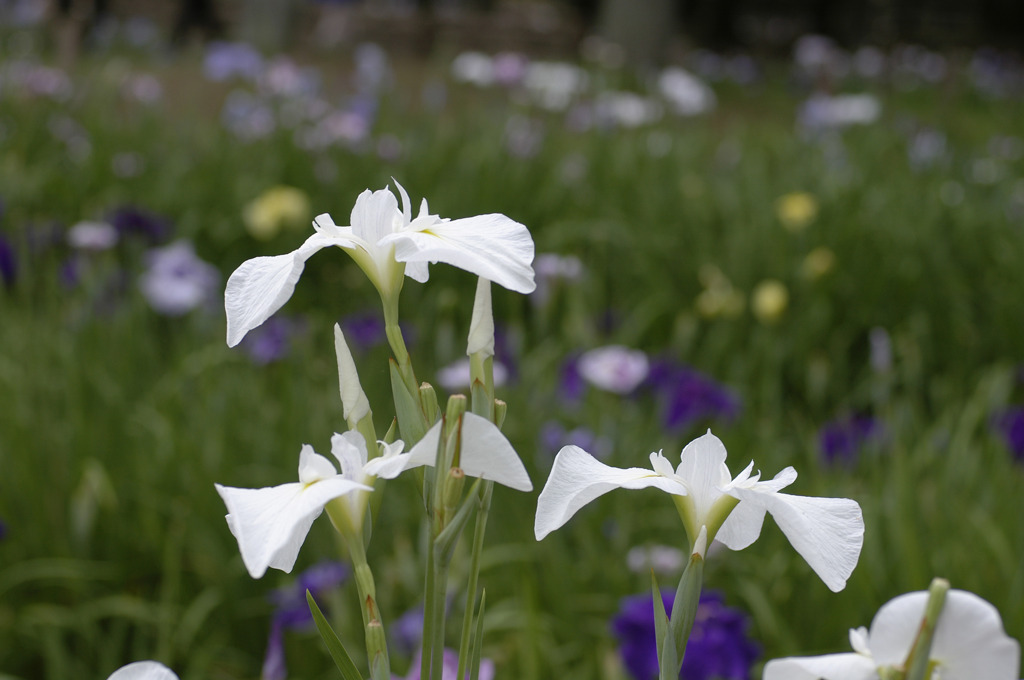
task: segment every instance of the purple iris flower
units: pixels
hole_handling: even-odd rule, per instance
[[[864,446],[879,435],[881,431],[880,423],[874,417],[863,415],[854,415],[837,419],[824,425],[819,433],[819,443],[820,451],[826,463],[832,464],[837,463],[851,464],[855,462],[856,456]]]
[[[578,366],[580,355],[574,354],[567,358],[563,364],[560,375],[560,393],[563,398],[571,402],[576,402],[580,400],[587,389],[587,385],[579,370]]]
[[[132,206],[124,206],[114,211],[108,218],[107,222],[113,226],[120,239],[137,238],[150,245],[155,245],[166,241],[171,232],[171,224],[169,219]]]
[[[404,613],[388,627],[393,648],[406,655],[410,654],[420,646],[422,638],[423,618],[424,612],[422,607],[416,607]]]
[[[0,277],[7,288],[12,288],[17,276],[17,263],[13,246],[3,233],[0,233]]]
[[[7,535],[7,524],[0,518],[0,541],[4,540]]]
[[[1004,410],[993,418],[993,425],[1002,437],[1006,446],[1018,461],[1024,462],[1024,406],[1015,406]]]
[[[695,621],[687,647],[679,677],[683,680],[749,680],[751,666],[760,654],[760,646],[747,636],[748,618],[742,611],[724,606],[722,594],[706,590],[701,596]],[[637,680],[652,680],[658,677],[655,623],[652,596],[648,594],[623,598],[619,612],[610,625],[613,632],[620,642],[620,654],[629,673]],[[668,590],[661,593],[666,613],[671,613],[672,595]]]
[[[309,628],[313,621],[306,598],[307,589],[315,597],[338,586],[348,578],[350,571],[346,565],[339,562],[325,561],[316,564],[298,575],[294,583],[289,586],[275,590],[270,595],[270,600],[275,606],[261,680],[282,680],[287,677],[284,647],[284,630],[304,630]]]
[[[363,312],[343,318],[340,323],[348,343],[357,351],[367,351],[377,346],[387,344],[387,338],[384,321],[380,314],[375,312]],[[415,342],[415,330],[412,326],[405,323],[400,323],[400,327],[407,346],[411,348]]]
[[[702,420],[716,420],[730,422],[736,418],[741,409],[741,402],[734,392],[693,368],[667,360],[660,360],[653,363],[647,382],[663,403],[663,423],[667,430],[681,431]]]
[[[291,318],[285,316],[277,315],[270,318],[266,322],[249,333],[244,339],[242,344],[252,360],[258,365],[265,365],[282,359],[288,355],[293,339],[305,332],[306,326],[303,319]]]
[[[540,434],[540,451],[549,463],[561,448],[568,445],[575,445],[590,453],[599,459],[606,459],[612,450],[612,442],[608,437],[600,436],[589,429],[582,426],[569,430],[556,421],[548,421],[542,426]]]

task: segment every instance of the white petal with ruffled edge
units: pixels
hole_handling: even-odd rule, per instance
[[[319,231],[307,239],[299,249],[285,255],[256,257],[245,262],[236,269],[229,278],[225,290],[225,309],[227,320],[227,343],[230,348],[236,346],[249,331],[263,323],[286,303],[291,296],[309,258],[321,249],[331,246],[352,247],[352,239],[341,236],[329,236]]]
[[[859,505],[851,499],[806,497],[761,490],[756,485],[750,489],[734,488],[728,492],[741,501],[741,505],[749,504],[761,507],[771,514],[791,544],[833,592],[842,590],[858,561],[863,542],[864,528],[863,517]],[[733,534],[750,534],[749,530],[745,532],[734,525]]]
[[[841,653],[814,657],[794,657],[769,661],[764,668],[763,680],[879,680],[874,662],[868,657],[855,653]]]
[[[536,287],[532,265],[535,251],[534,243],[527,228],[502,214],[488,214],[473,217],[444,221],[429,221],[427,226],[419,226],[419,217],[406,229],[383,238],[380,243],[389,243],[395,245],[395,259],[400,262],[413,263],[429,263],[444,262],[475,274],[516,292],[531,293]]]
[[[604,464],[582,449],[572,444],[562,448],[557,454],[549,477],[539,496],[535,522],[535,535],[538,541],[565,524],[579,509],[599,497],[617,488],[636,489],[654,487],[675,495],[687,495],[687,489],[679,482],[648,469],[636,468],[621,469]]]

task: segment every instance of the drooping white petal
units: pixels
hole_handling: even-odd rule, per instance
[[[339,375],[340,395],[342,400],[344,418],[353,423],[358,422],[370,412],[370,406],[367,398],[361,386],[353,357],[339,325],[335,324],[334,328],[335,336],[335,344]]]
[[[486,358],[494,355],[494,327],[490,281],[480,276],[477,284],[467,345],[467,355],[472,355],[481,351]]]
[[[107,678],[110,680],[178,680],[178,676],[168,668],[162,664],[154,661],[139,661],[127,665],[117,670]]]
[[[638,468],[621,469],[605,465],[579,447],[570,445],[562,448],[556,456],[551,472],[539,496],[535,524],[535,535],[538,541],[563,525],[582,507],[602,495],[616,488],[636,489],[655,487],[670,494],[686,495],[686,488],[680,483],[649,470]]]
[[[227,343],[230,348],[236,346],[249,331],[260,325],[284,305],[291,296],[309,258],[323,248],[330,246],[353,247],[353,239],[342,236],[331,236],[319,231],[307,239],[299,249],[285,255],[256,257],[241,264],[228,279],[225,291],[225,309],[227,320]]]
[[[685,481],[690,495],[693,500],[697,517],[704,518],[716,499],[722,495],[722,490],[732,479],[725,462],[727,453],[723,443],[715,436],[710,431],[687,444],[682,451],[680,463],[676,470],[676,475]]]
[[[967,591],[949,590],[936,627],[929,658],[940,663],[942,680],[1016,680],[1020,661],[1020,645],[1004,632],[998,609],[983,599]],[[882,607],[872,622],[869,641],[872,654],[878,666],[894,666],[903,664],[918,634],[928,599],[928,592],[915,592],[899,596]]]
[[[766,511],[763,505],[746,502],[741,502],[731,512],[716,535],[717,540],[732,550],[741,550],[752,544],[760,536]],[[775,492],[793,483],[797,477],[796,471],[791,467],[785,468],[772,479],[761,482],[755,480],[759,475],[751,476],[752,463],[723,489],[728,493],[731,488],[753,488],[760,492]]]
[[[522,462],[510,443],[492,421],[468,412],[462,416],[462,437],[459,467],[469,476],[491,480],[519,491],[532,491],[532,483]]]
[[[728,492],[741,501],[740,505],[747,503],[760,506],[771,514],[791,544],[833,592],[841,591],[857,563],[863,543],[864,523],[859,505],[850,499],[805,497],[760,490],[757,485],[749,489],[733,488]]]
[[[408,263],[442,262],[458,267],[494,282],[510,290],[522,293],[530,293],[535,289],[534,274],[531,264],[534,256],[534,243],[526,227],[503,215],[490,214],[448,221],[427,222],[428,226],[420,230],[414,222],[409,229],[395,233],[382,239],[380,244],[389,243],[395,245],[395,260]]]
[[[337,475],[337,471],[327,458],[316,453],[310,445],[305,444],[301,447],[298,471],[299,481],[304,484],[309,484],[323,479],[327,479]]]
[[[841,653],[814,657],[792,657],[769,661],[764,668],[763,680],[879,680],[875,665],[869,657],[854,653]]]
[[[313,522],[322,512],[326,503],[355,490],[373,490],[369,487],[338,476],[310,484],[294,483],[258,489],[246,489],[214,485],[228,508],[227,522],[237,540],[244,563],[252,578],[260,578],[270,566],[289,573],[296,560],[298,552]]]

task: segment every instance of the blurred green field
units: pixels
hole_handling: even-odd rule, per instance
[[[358,192],[397,180],[443,217],[501,212],[530,227],[539,252],[578,256],[586,272],[580,281],[558,283],[544,304],[496,288],[494,312],[517,370],[498,394],[510,405],[504,429],[531,472],[534,494],[496,488],[482,575],[489,609],[484,654],[497,662],[499,678],[625,679],[608,625],[622,597],[649,589],[649,575],[628,570],[626,552],[643,544],[686,545],[678,518],[667,498],[653,492],[608,494],[540,544],[533,539],[533,513],[554,452],[540,442],[545,423],[587,428],[613,442],[610,465],[645,466],[653,449],[672,456],[709,425],[728,447],[733,473],[751,461],[768,476],[791,464],[800,472],[793,494],[850,497],[863,506],[867,528],[863,555],[846,590],[834,595],[816,578],[771,521],[754,547],[711,557],[706,583],[752,617],[751,635],[763,646],[763,658],[846,650],[846,629],[867,624],[881,603],[941,575],[997,605],[1009,635],[1024,639],[1024,462],[1010,451],[994,422],[1006,408],[1023,403],[1021,313],[1024,264],[1024,160],[992,140],[1024,138],[1024,101],[980,95],[962,75],[914,91],[863,83],[883,101],[878,123],[809,135],[794,123],[806,92],[777,64],[755,86],[717,85],[718,108],[692,119],[668,115],[646,126],[573,128],[563,113],[543,110],[504,93],[451,82],[447,62],[396,66],[393,81],[381,90],[367,142],[305,150],[285,125],[258,139],[241,140],[220,123],[221,102],[236,86],[204,80],[199,54],[151,57],[129,52],[86,59],[71,72],[72,94],[60,100],[10,87],[11,54],[0,92],[0,233],[13,245],[18,273],[0,292],[0,671],[4,679],[102,678],[131,659],[160,658],[187,680],[250,678],[260,673],[272,607],[266,595],[293,578],[274,570],[255,582],[245,572],[213,483],[253,488],[292,481],[301,443],[327,452],[331,432],[344,429],[331,331],[334,320],[379,313],[377,295],[348,257],[334,252],[314,256],[284,313],[305,318],[287,356],[263,367],[224,345],[224,311],[199,309],[177,318],[158,315],[138,290],[147,245],[124,237],[113,250],[78,254],[74,284],[68,283],[66,227],[131,205],[167,219],[171,240],[188,239],[224,279],[246,258],[290,252],[308,235],[308,219],[324,211],[344,225]],[[580,401],[566,401],[558,383],[567,357],[612,342],[684,363],[732,389],[743,405],[734,421],[699,419],[682,430],[664,431],[661,403],[648,391],[624,398],[590,389]],[[468,273],[438,265],[427,284],[406,283],[401,308],[419,378],[433,381],[437,370],[463,356],[475,282]],[[422,585],[418,499],[411,479],[390,482],[369,553],[386,622],[415,607]],[[246,204],[277,184],[300,188],[312,206],[301,226],[259,242],[242,225]],[[828,421],[846,414],[871,415],[883,429],[849,464],[823,464],[818,435]],[[391,419],[386,345],[356,357],[382,433]],[[314,633],[287,636],[291,678],[333,678],[331,662]],[[711,315],[697,303],[716,270],[746,302],[735,315]],[[332,621],[353,650],[362,647],[352,584],[330,597]],[[813,195],[818,213],[802,231],[784,229],[776,210],[779,198],[797,191]],[[751,292],[766,279],[783,283],[789,303],[773,323],[756,318]],[[908,162],[908,147],[923,128],[941,130],[947,142],[942,156],[923,168]],[[341,553],[327,522],[320,521],[300,554],[297,570]],[[352,96],[350,58],[319,62],[328,98]],[[870,333],[880,327],[891,337],[891,367],[872,370]],[[152,104],[126,94],[129,82],[150,73],[163,92]],[[537,138],[529,153],[509,152],[509,120]],[[807,255],[825,247],[835,256],[831,268],[808,275]],[[594,81],[610,89],[640,84],[621,73],[595,71]],[[444,104],[430,105],[424,89],[444,88]],[[455,558],[453,585],[467,565]]]

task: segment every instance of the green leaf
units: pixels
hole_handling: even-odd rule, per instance
[[[663,648],[668,639],[667,633],[669,623],[668,618],[653,569],[651,570],[652,584],[652,596],[654,612],[656,635],[657,654],[659,663],[659,667],[666,665],[666,661]]]
[[[482,591],[476,619],[476,628],[472,651],[471,673],[470,680],[478,680],[481,660],[481,654],[483,634],[483,626],[486,596],[486,588]]]
[[[344,680],[363,680],[355,665],[344,648],[341,642],[320,610],[309,590],[307,589],[306,598],[317,628]]]
[[[392,389],[395,408],[400,432],[408,450],[420,440],[428,429],[419,401],[419,393],[412,394],[403,380],[397,362],[390,360],[390,370]]]

